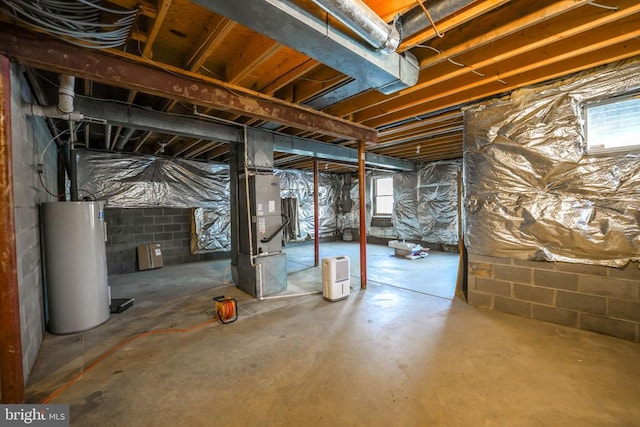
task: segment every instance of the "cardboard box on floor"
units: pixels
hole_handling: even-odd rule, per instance
[[[158,243],[149,244],[141,245],[137,246],[138,264],[140,270],[145,270],[158,268],[163,267],[163,261],[161,249],[161,245]]]

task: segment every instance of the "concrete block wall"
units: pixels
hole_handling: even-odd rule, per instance
[[[562,325],[578,328],[613,336],[632,341],[640,342],[640,270],[637,262],[633,262],[622,268],[615,268],[590,265],[499,258],[469,254],[468,275],[468,304]]]
[[[138,270],[136,247],[143,244],[160,243],[163,256],[164,265],[172,265],[193,262],[229,258],[229,252],[219,252],[191,255],[190,247],[191,208],[165,208],[105,208],[105,215],[108,239],[106,247],[108,268],[109,274],[133,272]]]
[[[25,116],[22,112],[22,102],[32,102],[29,86],[17,66],[13,65],[11,71],[11,82],[13,190],[14,194],[16,242],[23,363],[25,383],[35,362],[43,337],[45,321],[44,314],[43,279],[43,264],[41,258],[39,203],[56,200],[48,194],[40,183],[37,167],[43,152],[52,137],[44,119]],[[43,158],[44,171],[42,181],[49,191],[55,192],[57,188],[57,153],[55,144],[50,145]]]

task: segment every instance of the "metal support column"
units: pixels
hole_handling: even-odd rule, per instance
[[[1,403],[6,404],[23,403],[25,398],[20,317],[15,227],[12,170],[11,90],[10,63],[8,58],[0,55],[0,249],[0,383]]]
[[[230,209],[231,231],[231,273],[233,282],[238,284],[239,278],[239,269],[238,265],[239,259],[240,238],[239,233],[239,223],[240,219],[238,202],[239,184],[238,176],[241,162],[241,153],[244,148],[244,144],[235,143],[229,145],[230,153],[229,167],[230,181]]]
[[[358,146],[358,166],[359,188],[359,225],[360,247],[360,267],[361,289],[366,289],[367,285],[367,270],[366,247],[367,240],[366,231],[366,187],[365,164],[365,141],[360,139]]]
[[[319,258],[319,192],[319,175],[318,160],[314,158],[313,165],[314,191],[314,258],[316,267],[320,265]]]

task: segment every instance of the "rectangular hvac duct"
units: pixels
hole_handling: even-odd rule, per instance
[[[409,53],[400,54],[396,53],[385,54],[348,37],[332,28],[311,14],[290,2],[278,0],[194,0],[194,2],[214,12],[224,16],[311,57],[328,66],[359,81],[366,82],[365,87],[375,89],[385,94],[393,93],[416,84],[419,72],[419,66],[415,57]]]

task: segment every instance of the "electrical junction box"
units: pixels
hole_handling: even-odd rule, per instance
[[[150,244],[142,245],[137,246],[138,264],[140,270],[145,270],[158,268],[163,267],[163,259],[161,250],[161,246],[158,242],[154,244]]]
[[[332,302],[344,299],[348,297],[350,293],[350,259],[346,256],[336,256],[338,257],[323,258],[322,265],[323,291],[323,295],[324,299]]]

